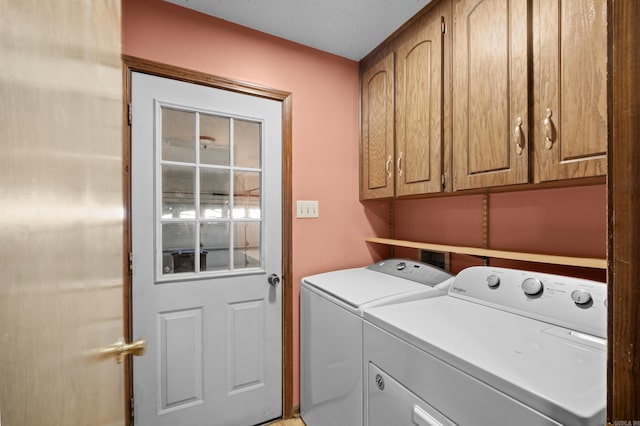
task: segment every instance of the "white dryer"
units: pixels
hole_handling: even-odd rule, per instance
[[[491,267],[472,267],[459,272],[445,297],[374,308],[364,311],[364,350],[366,378],[365,417],[367,426],[410,425],[447,425],[494,426],[571,425],[592,426],[605,424],[606,392],[606,285],[598,282],[547,274]]]
[[[366,267],[334,271],[303,278],[301,285],[300,326],[301,368],[301,415],[307,426],[359,426],[363,424],[363,361],[362,315],[364,308],[438,296],[445,296],[452,274],[427,264],[407,260],[389,259]]]

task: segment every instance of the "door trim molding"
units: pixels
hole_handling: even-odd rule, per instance
[[[633,419],[638,419],[640,412],[640,374],[637,367],[640,363],[640,333],[637,325],[640,320],[639,284],[640,278],[640,264],[637,260],[640,242],[640,226],[637,219],[640,215],[640,197],[634,185],[640,180],[640,153],[637,142],[640,137],[640,99],[637,94],[640,87],[637,76],[640,71],[640,34],[637,23],[640,18],[640,3],[635,1],[608,1],[609,34],[608,67],[609,94],[608,177],[608,278],[608,359],[607,382],[607,419],[609,425],[628,423]]]
[[[293,274],[291,265],[292,257],[292,93],[270,88],[251,83],[217,76],[127,55],[122,55],[123,67],[123,180],[124,224],[123,271],[124,283],[123,287],[124,331],[126,340],[131,341],[132,337],[131,308],[131,277],[129,269],[129,254],[132,250],[131,231],[131,136],[129,120],[129,106],[131,102],[131,72],[138,72],[269,99],[280,101],[282,105],[282,234],[282,385],[283,392],[282,399],[283,418],[293,418]],[[133,380],[131,360],[128,356],[124,366],[125,374],[125,408],[127,424],[132,425]]]

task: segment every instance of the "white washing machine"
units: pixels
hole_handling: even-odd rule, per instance
[[[368,426],[411,425],[529,426],[534,425],[604,425],[606,402],[606,285],[598,282],[539,273],[490,267],[472,267],[458,274],[445,297],[369,309],[364,314],[364,354],[367,383],[365,387],[365,421]]]
[[[359,426],[363,424],[363,363],[362,314],[364,308],[436,296],[445,296],[452,274],[427,264],[407,260],[389,259],[367,267],[336,271],[310,276],[303,279],[301,284],[300,327],[301,365],[301,415],[307,426]]]

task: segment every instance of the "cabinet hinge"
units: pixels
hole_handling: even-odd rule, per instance
[[[442,174],[441,177],[441,183],[443,190],[445,187],[446,179],[446,175],[444,174]]]
[[[132,396],[130,399],[130,417],[132,421],[131,424],[133,424],[134,414],[134,399]]]
[[[131,125],[132,123],[132,105],[129,101],[128,106],[128,124]]]
[[[446,24],[443,16],[441,19],[441,31],[443,34],[446,33]]]
[[[129,274],[132,275],[133,269],[133,253],[131,252],[130,251],[128,255],[129,263]]]

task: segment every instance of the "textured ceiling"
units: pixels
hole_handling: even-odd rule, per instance
[[[170,2],[244,26],[356,61],[360,60],[432,0],[165,0]]]

